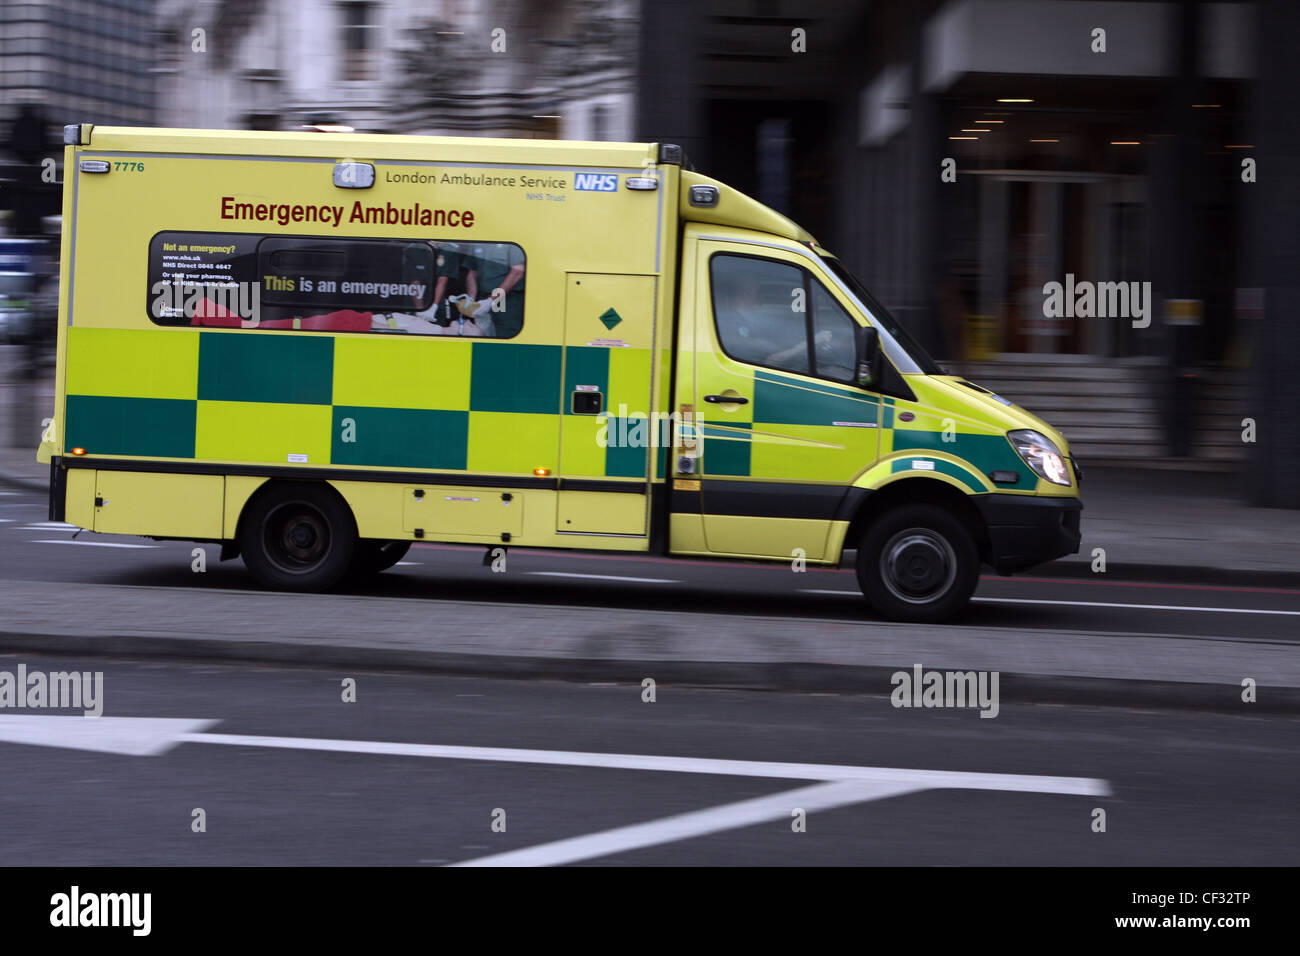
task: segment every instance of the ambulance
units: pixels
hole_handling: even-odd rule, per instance
[[[1062,434],[1020,407],[939,367],[840,261],[791,220],[692,168],[676,145],[341,134],[67,126],[56,401],[37,456],[50,466],[50,518],[96,532],[213,543],[267,588],[320,592],[391,568],[414,542],[606,552],[838,567],[854,551],[860,589],[880,617],[925,622],[949,619],[967,605],[983,563],[1005,575],[1079,550],[1079,469]]]

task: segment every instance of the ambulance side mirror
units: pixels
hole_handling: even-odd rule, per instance
[[[855,383],[861,388],[870,389],[878,388],[881,377],[881,355],[878,332],[876,328],[869,326],[857,329],[856,342],[857,351]]]

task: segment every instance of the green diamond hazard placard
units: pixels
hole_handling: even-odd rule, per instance
[[[622,322],[622,317],[611,307],[599,316],[599,320],[604,324],[607,330],[611,330],[616,326]]]

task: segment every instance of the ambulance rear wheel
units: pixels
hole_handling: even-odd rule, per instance
[[[355,523],[349,509],[333,489],[312,484],[284,483],[272,486],[250,503],[242,519],[239,538],[241,553],[250,572],[264,586],[280,590],[319,591],[332,587],[342,579],[350,567],[357,542]]]
[[[407,554],[411,545],[410,541],[391,541],[368,539],[360,539],[353,555],[349,574],[354,577],[368,577],[382,572],[394,566]]]
[[[979,556],[972,535],[955,515],[937,506],[917,503],[880,515],[865,532],[857,556],[857,575],[862,592],[877,612],[890,619],[911,622],[937,622],[946,620],[966,606],[978,580]]]

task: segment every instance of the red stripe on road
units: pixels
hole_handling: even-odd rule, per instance
[[[1300,595],[1300,590],[1227,586],[1202,585],[1106,580],[1023,577],[1018,576],[1006,577],[995,575],[981,575],[980,580],[1005,581],[1013,580],[1034,583],[1075,584],[1098,585],[1145,588],[1257,593]]]

